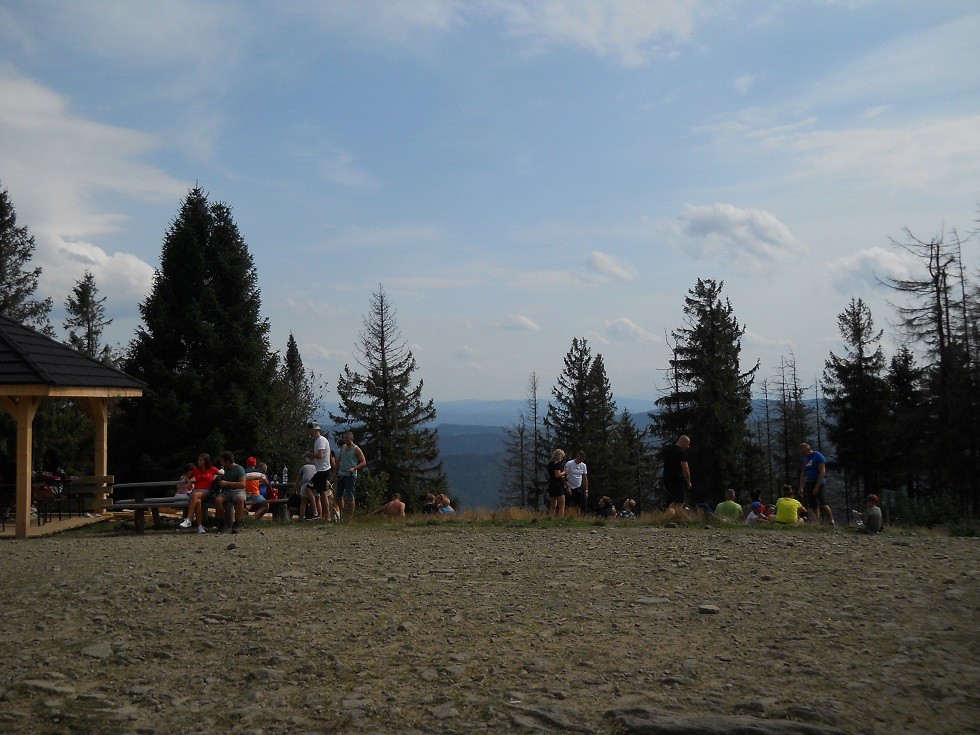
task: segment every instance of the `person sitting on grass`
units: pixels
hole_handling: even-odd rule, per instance
[[[767,508],[760,500],[755,500],[749,504],[748,513],[746,517],[746,524],[750,525],[758,523],[768,523],[771,519],[767,512]]]
[[[421,508],[421,513],[427,515],[436,515],[440,513],[439,507],[436,496],[432,494],[429,494],[425,496],[425,501]]]
[[[623,503],[623,505],[617,516],[620,519],[635,520],[637,517],[635,513],[636,501],[632,499],[626,499]]]
[[[776,501],[776,505],[775,522],[786,525],[795,525],[803,523],[804,519],[807,515],[807,511],[803,506],[795,497],[795,489],[790,485],[784,485],[783,490],[783,496]]]
[[[613,504],[610,496],[602,496],[599,501],[596,507],[596,513],[600,518],[607,519],[616,519],[616,509]]]
[[[383,505],[369,515],[374,515],[383,514],[390,518],[394,518],[405,517],[405,504],[401,501],[399,493],[393,493],[389,502]]]
[[[717,505],[715,509],[715,513],[719,520],[726,523],[736,523],[741,520],[743,512],[742,506],[735,501],[735,492],[732,488],[725,491],[725,500]]]
[[[444,494],[437,495],[437,503],[439,511],[442,514],[452,515],[456,513],[455,509],[452,507],[451,502],[448,496]]]
[[[883,526],[883,522],[881,509],[877,506],[878,500],[878,496],[874,494],[869,494],[866,498],[866,511],[862,514],[855,510],[853,512],[857,518],[857,527],[859,531],[869,533],[881,533]]]

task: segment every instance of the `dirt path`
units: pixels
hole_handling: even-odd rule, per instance
[[[572,731],[604,733],[632,731],[627,718],[610,718],[609,711],[693,715],[746,715],[861,733],[979,732],[978,540],[935,536],[861,536],[847,532],[609,526],[541,529],[361,524],[340,527],[298,524],[249,530],[237,536],[149,533],[142,537],[83,535],[0,543],[3,618],[0,731],[11,733],[230,733]]]

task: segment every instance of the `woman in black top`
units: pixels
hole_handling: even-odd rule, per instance
[[[565,452],[561,449],[556,449],[553,453],[547,468],[548,476],[549,514],[558,517],[563,517],[565,513],[565,498],[567,491],[565,479],[566,475],[564,464]]]

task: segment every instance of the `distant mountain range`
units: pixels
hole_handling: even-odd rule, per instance
[[[451,493],[463,509],[492,508],[499,506],[499,492],[501,488],[501,464],[506,446],[505,428],[516,424],[526,407],[526,400],[459,400],[435,403],[441,458],[452,489]],[[653,407],[652,400],[617,398],[616,403],[619,410],[628,409],[640,427],[645,427],[649,422],[647,414]],[[547,409],[547,401],[539,401],[539,415],[543,417]]]
[[[467,399],[463,400],[434,402],[437,414],[437,424],[473,425],[478,426],[508,426],[516,424],[522,412],[526,410],[526,400],[516,399],[491,401]],[[654,408],[653,400],[614,397],[618,410],[628,409],[638,424],[645,427],[647,421],[646,414]],[[548,400],[539,400],[539,415],[543,416],[547,409]]]

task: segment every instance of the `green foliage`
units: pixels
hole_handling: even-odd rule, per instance
[[[832,352],[826,362],[823,381],[827,415],[831,420],[827,423],[828,437],[837,448],[837,459],[849,476],[858,480],[861,494],[880,490],[880,468],[884,451],[884,427],[890,399],[887,382],[884,376],[885,359],[879,342],[883,332],[875,329],[870,309],[861,299],[852,298],[850,304],[838,317],[839,330],[845,345],[845,356],[839,357]]]
[[[564,368],[552,390],[553,401],[549,402],[544,420],[548,439],[552,447],[565,449],[568,461],[580,450],[585,451],[589,475],[589,490],[590,502],[611,491],[609,482],[616,469],[613,444],[615,435],[616,407],[601,355],[593,356],[586,339],[574,338],[564,360]]]
[[[933,527],[956,522],[960,517],[953,496],[948,493],[941,493],[918,498],[909,498],[902,496],[897,497],[892,517],[892,522],[899,525]]]
[[[261,429],[272,413],[277,364],[268,344],[269,323],[261,317],[258,276],[251,256],[226,204],[209,203],[203,189],[191,189],[164,240],[160,264],[149,296],[140,306],[143,322],[130,346],[124,370],[149,385],[142,398],[123,401],[121,414],[113,424],[112,462],[118,476],[135,480],[172,476],[179,467],[204,450],[214,456],[227,448],[240,457],[248,453],[266,457],[270,449],[262,440],[269,435]]]
[[[439,455],[437,430],[432,427],[437,415],[433,403],[422,399],[423,382],[412,385],[417,367],[413,354],[406,345],[397,326],[395,311],[383,288],[379,288],[372,296],[370,313],[364,317],[364,329],[359,335],[355,369],[346,364],[337,382],[337,392],[340,398],[339,413],[330,413],[331,420],[353,433],[373,472],[387,475],[391,490],[399,492],[407,506],[415,508],[421,496],[446,492],[448,484]]]
[[[35,329],[49,336],[54,336],[49,317],[52,306],[52,299],[34,299],[42,267],[28,268],[35,250],[34,236],[29,235],[27,227],[17,227],[16,211],[10,200],[6,189],[0,189],[0,315]]]
[[[113,319],[107,319],[105,315],[105,297],[100,298],[94,275],[86,269],[82,278],[76,282],[72,292],[66,299],[65,306],[68,316],[62,325],[68,332],[67,344],[79,352],[108,365],[114,365],[114,360],[110,346],[101,344],[101,336],[104,328],[112,323]]]
[[[363,472],[358,476],[355,487],[357,505],[364,511],[369,512],[388,502],[391,493],[396,490],[389,490],[389,479],[387,473],[383,472]],[[419,509],[415,507],[409,508],[408,500],[402,495],[403,500],[406,504],[406,512],[411,512]]]
[[[751,387],[758,364],[745,373],[740,368],[741,338],[746,329],[737,322],[729,300],[720,298],[724,282],[698,279],[697,283],[685,298],[685,325],[671,333],[675,341],[674,354],[670,362],[671,387],[656,402],[661,412],[651,415],[656,433],[664,444],[673,443],[681,433],[691,436],[692,444],[689,454],[695,494],[714,505],[727,487],[744,488],[757,473],[747,471],[742,459],[750,449],[747,421],[751,412]]]

